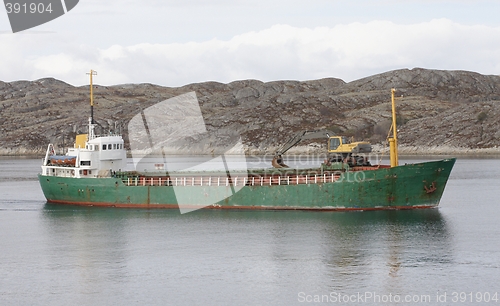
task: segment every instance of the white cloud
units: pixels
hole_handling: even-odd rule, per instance
[[[25,40],[14,40],[11,35],[0,35],[0,44],[8,48],[1,48],[0,55],[10,60],[0,62],[0,70],[12,80],[29,77],[33,79],[51,76],[76,85],[84,85],[87,80],[84,73],[92,68],[99,72],[96,82],[105,85],[148,82],[168,86],[179,86],[190,83],[213,80],[223,82],[252,78],[266,81],[284,79],[306,80],[327,77],[337,77],[348,81],[393,69],[419,67],[456,70],[470,70],[485,74],[500,74],[500,27],[462,25],[443,18],[427,22],[403,25],[387,21],[374,21],[366,23],[353,23],[331,27],[301,28],[284,25],[276,25],[262,31],[245,33],[226,40],[214,39],[202,42],[162,44],[139,44],[128,46],[114,45],[103,50],[86,45],[78,45],[66,37],[50,41],[52,48],[45,41],[48,34],[28,38],[36,40],[47,54],[22,56],[20,50],[31,45]],[[50,52],[51,48],[58,52]]]

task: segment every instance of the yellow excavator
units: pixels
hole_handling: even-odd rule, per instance
[[[338,136],[333,132],[324,128],[323,130],[307,130],[299,132],[277,150],[273,159],[272,162],[273,167],[278,168],[290,168],[283,161],[282,155],[295,145],[304,140],[311,139],[316,139],[327,138],[327,148],[329,155],[327,163],[336,162],[343,162],[347,163],[351,166],[361,165],[362,166],[370,166],[369,162],[365,157],[352,155],[358,153],[370,153],[372,149],[371,144],[367,142],[352,142],[345,136]]]

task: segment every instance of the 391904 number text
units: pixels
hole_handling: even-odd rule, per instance
[[[467,303],[465,302],[472,303],[487,303],[492,302],[497,303],[499,300],[498,293],[496,292],[491,293],[489,292],[478,292],[474,293],[472,292],[453,292],[451,296],[451,299],[453,303]]]
[[[48,13],[52,13],[52,8],[50,2],[47,6],[43,3],[31,3],[27,4],[27,3],[22,4],[18,3],[5,3],[5,6],[8,14],[14,13],[15,14],[28,14],[26,13],[35,14]]]

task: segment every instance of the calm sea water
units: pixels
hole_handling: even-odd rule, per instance
[[[453,171],[439,209],[411,211],[362,212],[225,211],[201,210],[182,215],[176,210],[141,210],[62,206],[46,204],[36,178],[41,160],[0,158],[0,305],[271,305],[338,304],[389,304],[464,305],[477,303],[500,305],[500,159],[459,159]]]

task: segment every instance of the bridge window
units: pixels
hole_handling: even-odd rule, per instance
[[[102,150],[106,150],[106,144],[103,144],[102,146]]]
[[[112,145],[110,144],[108,144],[108,150],[111,150],[112,149]]]
[[[91,161],[81,161],[80,164],[82,166],[90,166],[91,165]]]
[[[113,149],[117,149],[116,144],[113,144]]]

